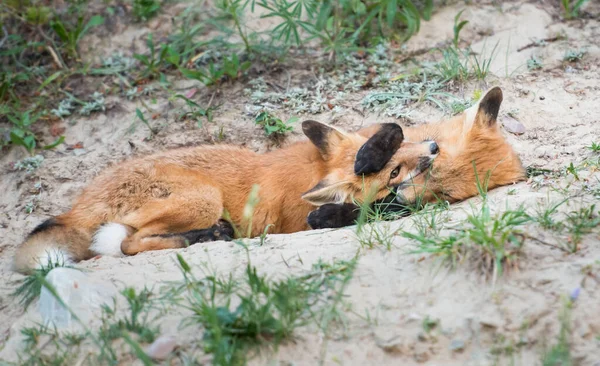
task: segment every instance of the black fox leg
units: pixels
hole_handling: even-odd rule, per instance
[[[186,241],[189,245],[197,243],[221,240],[229,241],[233,239],[234,235],[234,230],[231,224],[225,220],[221,220],[215,225],[206,229],[199,229],[178,233],[172,233],[155,235],[164,238],[170,238],[179,237]]]
[[[307,222],[312,229],[331,228],[337,228],[355,224],[355,223],[359,216],[360,212],[360,208],[356,205],[348,203],[342,204],[326,204],[321,206],[317,209],[309,214],[307,218]]]
[[[326,204],[313,211],[308,215],[307,222],[312,229],[335,228],[349,226],[355,224],[360,214],[360,209],[357,205],[348,203],[342,204]],[[384,218],[396,218],[409,215],[410,211],[407,206],[396,202],[395,195],[391,195],[383,199],[373,203],[373,208],[378,212],[384,214]]]

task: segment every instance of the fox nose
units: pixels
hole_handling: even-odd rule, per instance
[[[439,153],[439,147],[437,143],[435,142],[431,142],[430,145],[430,153],[433,155],[435,155]]]

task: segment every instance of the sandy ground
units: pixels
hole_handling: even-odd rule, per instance
[[[346,302],[351,305],[346,328],[327,342],[312,329],[301,329],[295,342],[283,346],[277,354],[253,360],[253,364],[278,364],[315,365],[322,359],[327,364],[429,364],[436,365],[539,364],[543,344],[555,342],[559,327],[560,297],[582,287],[573,312],[572,352],[577,365],[600,365],[600,291],[600,281],[586,278],[584,267],[599,272],[600,238],[598,231],[584,237],[579,253],[569,255],[534,241],[527,241],[521,267],[492,284],[467,265],[452,271],[438,265],[437,258],[407,254],[413,244],[397,235],[392,250],[361,248],[352,228],[281,235],[270,235],[263,247],[251,241],[250,258],[259,271],[276,276],[305,272],[318,260],[350,259],[359,251],[358,267],[347,289]],[[498,50],[486,85],[477,82],[451,88],[456,96],[470,96],[474,90],[493,85],[502,86],[505,97],[501,110],[501,122],[511,110],[528,131],[521,135],[505,134],[525,164],[552,169],[563,168],[592,155],[585,147],[600,141],[600,21],[592,19],[561,22],[558,10],[543,3],[508,3],[499,6],[485,5],[468,6],[462,17],[470,21],[460,38],[474,40],[473,49],[483,53],[498,41]],[[32,174],[12,171],[11,163],[25,156],[16,148],[1,158],[0,245],[0,359],[13,359],[19,347],[19,327],[36,320],[35,306],[25,314],[10,294],[20,276],[11,272],[10,265],[15,248],[36,224],[68,209],[70,202],[85,184],[103,168],[126,157],[173,147],[213,142],[222,127],[226,142],[264,151],[274,147],[244,111],[248,101],[238,85],[221,89],[216,97],[222,105],[215,113],[214,123],[195,124],[176,121],[168,100],[159,98],[154,106],[160,115],[153,123],[165,125],[158,135],[150,141],[144,126],[134,122],[136,102],[109,97],[110,108],[106,113],[70,120],[65,132],[67,144],[82,143],[83,149],[66,150],[64,146],[43,153],[46,161]],[[174,263],[174,251],[160,251],[124,258],[103,258],[80,263],[94,279],[113,282],[116,287],[153,285],[182,278]],[[246,265],[246,254],[231,243],[213,242],[178,251],[193,264],[209,261],[221,273],[241,273]],[[454,15],[463,8],[455,5],[441,9],[407,45],[407,50],[429,48],[451,38]],[[522,203],[531,208],[555,192],[526,183],[494,190],[489,197],[496,211]],[[312,118],[353,129],[373,123],[395,120],[347,108],[343,114],[323,113]],[[114,50],[143,40],[148,29],[122,28],[118,36],[104,40]],[[409,123],[423,123],[443,118],[441,112],[423,104],[417,109]],[[290,85],[310,85],[310,67],[302,66],[290,71]],[[561,60],[567,49],[587,48],[587,56],[578,64],[566,65]],[[162,333],[178,334],[180,344],[192,343],[198,336],[177,330],[174,322],[165,322]],[[478,200],[453,205],[449,218],[458,223]],[[422,320],[427,317],[440,320],[434,335],[423,336]],[[550,38],[557,34],[567,35],[566,39],[517,51],[537,39]],[[531,72],[524,66],[532,54],[545,60],[543,69]],[[360,102],[366,92],[357,92],[348,97],[346,104],[361,109]],[[410,218],[384,224],[392,229],[411,227]],[[572,199],[567,210],[591,203],[592,197]],[[509,344],[521,344],[512,355],[493,352]],[[25,214],[24,206],[37,195],[37,207],[33,214]],[[526,229],[552,241],[554,236],[531,225]],[[264,77],[287,82],[288,74],[282,72]],[[368,313],[375,318],[368,322],[356,315]],[[301,138],[298,125],[289,141]],[[464,348],[452,350],[456,343],[464,342]],[[582,173],[593,182],[593,173]],[[33,188],[40,182],[42,189]]]

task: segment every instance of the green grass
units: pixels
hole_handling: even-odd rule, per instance
[[[592,144],[586,148],[595,153],[600,153],[600,143],[594,142],[592,142]]]
[[[568,197],[564,199],[556,202],[551,202],[548,200],[544,206],[538,204],[533,215],[531,215],[532,219],[543,228],[548,230],[561,231],[564,227],[563,221],[556,218],[557,213],[559,208],[568,201]]]
[[[541,359],[541,364],[544,366],[570,366],[576,364],[571,354],[571,345],[570,345],[572,326],[571,314],[573,305],[572,301],[568,299],[563,299],[563,304],[559,313],[560,328],[556,343],[544,352]]]
[[[284,136],[289,132],[293,130],[292,124],[298,120],[298,117],[291,117],[285,122],[271,113],[271,112],[265,110],[257,114],[255,118],[255,123],[263,128],[267,136]]]
[[[46,276],[53,268],[64,267],[70,268],[69,266],[65,266],[64,261],[57,261],[53,262],[49,262],[46,264],[41,264],[39,268],[34,270],[31,274],[27,275],[22,279],[16,282],[17,286],[11,295],[15,297],[19,300],[19,304],[26,309],[40,296],[41,292]]]
[[[541,60],[537,57],[533,56],[527,60],[527,68],[529,71],[538,70],[543,68],[543,64]]]
[[[61,138],[46,146],[39,146],[41,140],[37,126],[42,121],[70,118],[77,109],[83,115],[105,112],[104,97],[115,96],[141,99],[148,93],[179,94],[172,90],[172,81],[181,77],[192,79],[212,88],[247,77],[253,64],[267,64],[282,61],[283,57],[316,40],[330,60],[340,61],[340,65],[346,65],[350,52],[361,51],[378,55],[376,61],[381,67],[388,55],[381,56],[378,46],[390,38],[405,40],[418,31],[423,19],[428,20],[433,9],[433,2],[429,0],[417,2],[409,1],[370,0],[357,3],[352,0],[315,2],[294,0],[249,2],[240,0],[225,0],[204,8],[190,7],[172,19],[174,32],[160,39],[149,32],[147,40],[147,52],[135,54],[133,58],[115,54],[98,64],[83,62],[79,45],[84,36],[105,30],[105,19],[114,16],[115,8],[106,3],[91,7],[86,0],[66,2],[60,12],[56,9],[27,2],[18,7],[13,1],[0,4],[1,21],[4,27],[0,34],[3,44],[0,52],[0,147],[21,145],[31,154],[41,147],[54,148],[62,142]],[[132,0],[131,17],[138,21],[145,21],[157,15],[166,3],[160,0]],[[189,110],[182,115],[197,121],[205,117],[210,120],[212,97],[206,108],[196,99],[185,97]],[[332,104],[318,91],[313,106],[309,106],[297,95],[281,98],[297,107],[322,110]],[[261,16],[271,18],[273,26],[259,33],[248,22],[248,14],[261,10]],[[99,93],[85,97],[79,87],[66,91],[65,86],[88,85]],[[429,91],[416,100],[427,100],[439,104],[434,91]],[[359,88],[357,78],[347,75],[353,89]],[[150,81],[157,81],[159,88],[141,87]],[[208,32],[213,32],[210,39],[199,39]]]
[[[597,209],[595,203],[590,206],[581,208],[577,210],[569,212],[566,216],[564,224],[569,236],[569,238],[564,245],[569,252],[573,253],[577,252],[583,236],[590,233],[600,225],[600,210]]]
[[[588,52],[584,49],[581,49],[577,50],[567,50],[563,58],[563,61],[570,62],[577,62],[581,60],[585,55]]]
[[[20,360],[18,365],[58,365],[73,364],[82,357],[83,350],[86,350],[85,359],[92,364],[117,364],[128,352],[120,346],[125,343],[130,347],[131,355],[140,359],[147,366],[149,358],[144,352],[141,345],[152,342],[159,333],[159,328],[150,324],[150,311],[153,306],[151,298],[151,292],[145,289],[138,292],[131,288],[127,288],[120,292],[127,302],[126,316],[117,315],[116,299],[113,306],[103,305],[101,312],[101,326],[97,329],[88,328],[75,314],[71,312],[74,319],[82,325],[83,330],[76,333],[71,333],[52,327],[40,324],[35,326],[22,328],[20,333],[23,335],[24,351],[18,355]],[[53,287],[46,282],[42,281],[43,285],[48,289],[61,305],[67,307]]]
[[[481,81],[485,81],[490,72],[491,65],[493,61],[497,55],[496,51],[498,50],[499,40],[494,46],[491,51],[489,55],[486,55],[486,50],[485,43],[481,51],[481,55],[479,56],[471,51],[471,61],[473,73],[476,79]]]
[[[161,3],[156,0],[133,0],[133,5],[132,12],[135,18],[139,21],[144,21],[148,20],[157,15],[161,7]]]
[[[405,231],[401,235],[416,242],[417,246],[412,252],[419,254],[427,253],[442,257],[443,261],[453,267],[464,261],[468,260],[483,273],[491,276],[494,281],[511,267],[516,266],[521,253],[525,238],[520,227],[531,220],[522,208],[515,210],[508,210],[499,214],[492,215],[488,206],[484,201],[480,210],[476,210],[468,216],[465,224],[452,230],[450,234],[444,235],[440,234],[419,232],[415,233]]]
[[[271,280],[258,272],[249,262],[238,286],[224,288],[223,283],[229,283],[215,276],[210,276],[201,281],[195,278],[190,267],[182,257],[178,255],[179,264],[185,279],[186,301],[185,307],[192,311],[193,315],[187,323],[187,327],[201,325],[205,332],[202,336],[204,351],[213,355],[213,365],[242,365],[264,348],[276,349],[281,343],[292,339],[297,328],[315,321],[324,326],[332,311],[337,311],[337,305],[329,303],[327,297],[342,292],[347,282],[351,277],[357,260],[336,262],[330,265],[319,261],[310,273],[299,277],[289,277],[279,280]]]
[[[579,12],[581,8],[587,1],[588,0],[561,0],[561,4],[563,11],[563,16],[567,19],[571,19],[576,18],[579,16]]]
[[[463,52],[455,47],[450,47],[441,50],[442,54],[442,59],[434,65],[437,74],[445,80],[454,80],[459,82],[463,82],[469,79],[472,75],[469,69],[468,59]]]
[[[472,207],[472,212],[462,224],[450,227],[443,225],[445,220],[444,205],[426,214],[424,224],[416,221],[416,232],[404,231],[400,234],[416,243],[416,247],[411,253],[418,254],[431,254],[441,258],[442,262],[453,268],[466,261],[476,268],[487,277],[491,277],[493,282],[511,267],[516,267],[521,254],[526,236],[521,227],[532,220],[523,207],[492,214],[487,198],[488,183],[492,172],[488,172],[482,181],[476,174],[477,188],[482,199],[481,208]]]

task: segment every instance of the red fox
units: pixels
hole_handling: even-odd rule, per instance
[[[289,233],[309,229],[306,218],[310,211],[323,204],[347,202],[364,199],[365,192],[376,192],[377,199],[387,196],[391,190],[419,176],[431,166],[440,149],[434,141],[405,142],[401,127],[394,124],[385,124],[369,138],[355,133],[350,133],[313,121],[304,121],[301,128],[310,141],[295,143],[286,148],[263,154],[232,146],[205,146],[177,149],[123,162],[103,172],[84,190],[68,212],[48,220],[36,227],[16,250],[13,267],[23,274],[52,262],[72,263],[99,255],[132,255],[142,251],[184,247],[190,243],[229,238],[235,236],[232,227],[225,217],[242,232],[256,237],[270,224],[269,233]],[[250,219],[245,211],[246,203],[254,185],[259,185],[258,200]]]
[[[497,122],[497,118],[503,98],[502,90],[497,86],[487,91],[477,103],[463,113],[441,123],[429,124],[403,129],[408,141],[435,140],[439,145],[440,151],[428,175],[422,175],[397,187],[394,195],[397,202],[404,205],[408,204],[433,202],[439,199],[452,203],[478,195],[477,178],[483,185],[489,172],[487,190],[524,180],[526,175],[519,157],[502,135]],[[314,229],[352,225],[358,215],[356,205],[347,204],[330,204],[322,205],[308,216],[309,225]],[[380,125],[372,125],[357,132],[367,138],[380,129]]]

